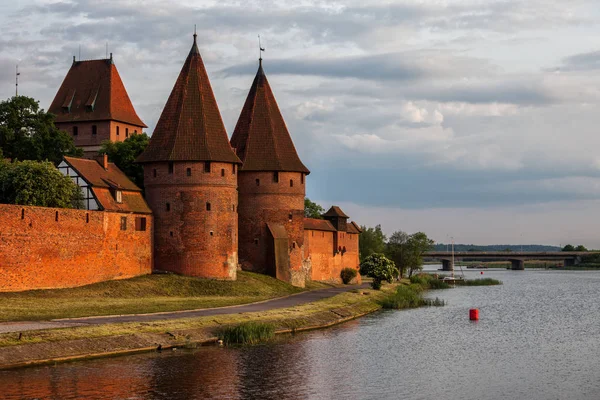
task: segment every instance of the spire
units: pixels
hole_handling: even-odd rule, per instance
[[[259,67],[231,139],[232,144],[243,163],[241,171],[281,171],[311,173],[299,158],[288,130],[262,67],[262,59],[259,59]]]
[[[138,157],[137,162],[178,161],[216,161],[236,163],[241,163],[231,147],[200,53],[197,46],[197,36],[194,32],[194,42],[161,115],[146,150]]]

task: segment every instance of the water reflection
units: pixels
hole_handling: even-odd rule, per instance
[[[479,399],[600,399],[600,305],[597,295],[600,284],[600,272],[514,271],[486,271],[485,275],[503,280],[505,285],[497,287],[462,288],[430,294],[444,298],[449,304],[445,307],[380,313],[330,329],[282,338],[271,344],[244,348],[221,348],[215,347],[140,355],[0,372],[0,398],[5,399],[260,399]],[[481,310],[480,323],[468,322],[468,309],[474,306]]]

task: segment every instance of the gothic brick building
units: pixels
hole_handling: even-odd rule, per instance
[[[176,272],[184,275],[235,280],[238,262],[238,192],[237,168],[241,162],[231,147],[194,35],[194,42],[146,149],[137,160],[144,165],[144,182],[147,201],[154,214],[155,220],[154,269]]]
[[[73,57],[73,63],[50,106],[48,111],[56,115],[55,124],[58,128],[71,134],[75,145],[84,150],[85,157],[92,158],[97,154],[102,142],[106,140],[114,141],[122,141],[131,135],[141,133],[146,126],[136,113],[115,65],[111,54],[109,59],[77,61]]]

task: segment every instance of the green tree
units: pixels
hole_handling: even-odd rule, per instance
[[[400,278],[402,278],[408,267],[408,263],[410,256],[408,246],[410,235],[402,231],[395,231],[390,237],[385,247],[385,255],[394,262],[398,270],[399,270]]]
[[[135,162],[135,159],[145,150],[149,142],[149,136],[145,133],[136,135],[132,135],[122,142],[113,142],[107,141],[103,142],[100,152],[102,154],[107,154],[110,161],[115,163],[138,187],[144,188],[143,175],[143,165]]]
[[[16,160],[25,160],[50,161],[57,165],[62,159],[64,155],[77,156],[82,156],[84,151],[76,148],[70,135],[63,131],[58,130],[54,124],[54,115],[46,112],[39,107],[39,102],[32,98],[24,96],[16,96],[0,103],[0,147],[5,158]]]
[[[386,257],[382,254],[375,253],[370,255],[363,260],[360,265],[360,274],[366,276],[373,278],[372,285],[373,289],[379,290],[383,281],[388,281],[390,284],[398,274],[398,271],[394,262]]]
[[[364,260],[372,254],[377,253],[384,253],[385,249],[386,237],[382,231],[381,226],[382,225],[378,225],[374,228],[361,226],[362,231],[359,236],[359,251],[360,259]]]
[[[410,236],[407,242],[408,252],[409,254],[407,262],[407,266],[409,273],[409,277],[412,276],[413,272],[422,269],[423,262],[422,257],[424,253],[432,249],[434,245],[434,241],[428,238],[426,234],[422,232],[418,232],[411,235]]]
[[[307,197],[306,197],[304,201],[304,214],[306,218],[323,219],[322,215],[325,211],[323,207],[318,204],[313,202]]]
[[[575,247],[573,245],[569,244],[568,244],[564,246],[562,250],[563,251],[567,252],[571,252],[575,251]]]
[[[574,250],[574,251],[579,252],[587,252],[588,250],[585,246],[581,245],[578,245]]]
[[[49,162],[40,162],[28,160],[14,163],[0,162],[0,203],[65,208],[83,208],[83,196],[80,188],[70,178],[63,175]]]

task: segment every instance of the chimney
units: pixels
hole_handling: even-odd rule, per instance
[[[106,170],[108,170],[108,155],[106,154],[101,154],[94,157],[94,159]]]

